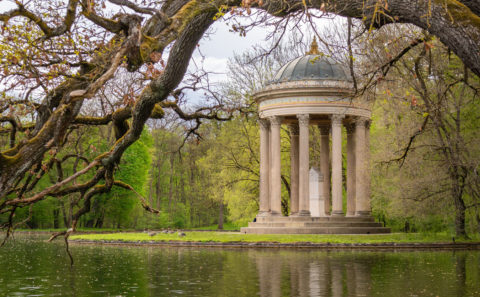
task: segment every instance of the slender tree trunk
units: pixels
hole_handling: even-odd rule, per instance
[[[219,230],[223,230],[224,216],[224,204],[222,200],[219,205],[219,213],[218,228]]]
[[[161,207],[161,198],[163,193],[162,192],[162,182],[161,177],[163,173],[162,168],[163,164],[165,160],[166,159],[162,158],[162,154],[159,153],[157,158],[156,183],[156,203],[157,201],[156,207],[159,208]]]
[[[94,227],[95,219],[93,218],[88,219],[85,223],[85,227],[89,228],[93,228]]]
[[[59,227],[59,216],[60,210],[58,208],[54,208],[56,209],[53,209],[53,225],[55,229],[58,229]]]
[[[104,219],[105,211],[102,211],[100,215],[95,224],[95,228],[101,228],[103,227]]]
[[[64,226],[64,227],[68,228],[69,225],[68,218],[66,211],[65,206],[63,201],[60,201],[60,205],[63,218]]]
[[[170,157],[170,171],[169,190],[169,197],[168,210],[171,217],[171,207],[173,196],[173,186],[174,168],[174,154],[172,153]]]
[[[68,227],[70,227],[72,223],[73,217],[73,205],[71,200],[73,200],[73,197],[69,197],[69,205],[68,222]]]
[[[465,218],[466,208],[462,195],[463,191],[462,191],[457,179],[456,179],[452,182],[454,182],[453,186],[452,193],[455,203],[455,211],[456,209],[455,218],[455,226],[456,236],[462,238],[467,237],[465,226]]]

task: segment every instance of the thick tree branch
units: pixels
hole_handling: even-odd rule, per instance
[[[15,9],[2,14],[0,14],[0,21],[7,23],[10,19],[18,16],[22,16],[29,19],[39,27],[43,32],[45,34],[44,39],[47,39],[55,36],[59,36],[70,30],[76,18],[76,10],[79,0],[69,0],[67,7],[67,12],[64,19],[62,24],[58,26],[53,28],[49,27],[45,21],[40,17],[24,7],[18,0],[16,3],[19,6]]]

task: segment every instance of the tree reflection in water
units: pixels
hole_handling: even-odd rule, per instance
[[[324,252],[314,251],[292,251],[250,250],[249,255],[250,260],[255,262],[258,274],[259,288],[259,296],[265,297],[292,296],[319,296],[332,297],[355,296],[480,296],[480,291],[478,287],[480,267],[480,256],[478,251],[444,252],[371,252],[337,251]],[[467,258],[473,262],[467,264]]]
[[[160,247],[156,246],[145,247],[90,245],[70,245],[76,263],[72,269],[62,243],[46,243],[44,239],[22,238],[19,234],[14,241],[10,242],[0,250],[0,296],[206,296],[247,296],[323,296],[327,297],[362,296],[402,297],[407,296],[480,296],[480,251],[418,251],[400,252],[330,251],[311,249],[241,249]]]

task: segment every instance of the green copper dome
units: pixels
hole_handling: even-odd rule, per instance
[[[309,54],[290,61],[281,68],[270,83],[278,83],[291,81],[312,80],[335,80],[352,81],[352,79],[345,68],[332,59],[319,55]]]

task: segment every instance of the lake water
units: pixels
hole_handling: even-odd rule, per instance
[[[290,249],[236,249],[202,248],[142,247],[87,245],[70,245],[76,264],[71,268],[62,240],[50,243],[26,235],[17,235],[16,239],[0,249],[0,296],[236,296],[389,296],[480,296],[480,251],[397,252],[333,251]]]

